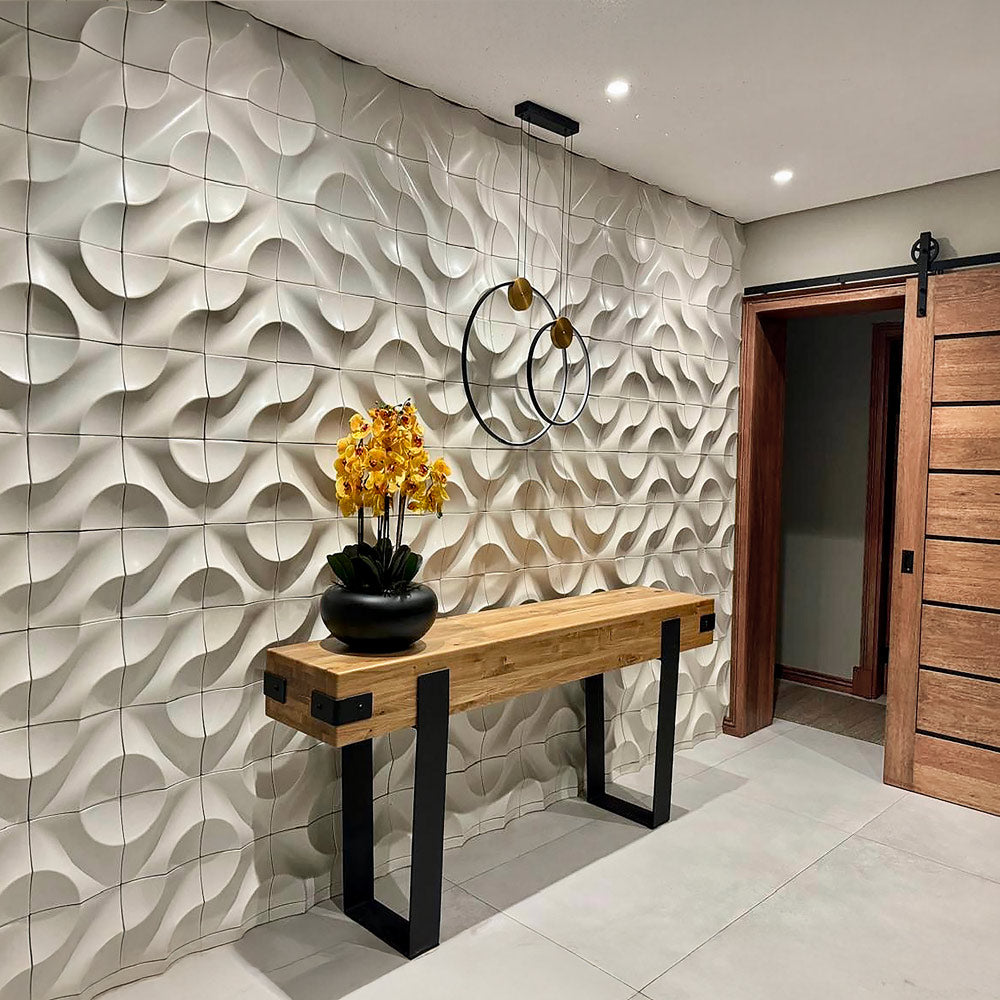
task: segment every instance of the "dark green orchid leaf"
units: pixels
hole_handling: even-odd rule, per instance
[[[401,575],[402,582],[408,584],[414,579],[422,564],[422,556],[413,552],[409,552],[405,560]]]
[[[392,542],[387,538],[383,537],[377,541],[374,547],[373,561],[384,571],[388,569],[392,558],[393,550]]]
[[[384,590],[382,578],[378,568],[374,562],[366,556],[359,556],[354,565],[357,572],[358,583],[361,589],[373,593],[380,593]]]
[[[410,547],[404,544],[396,548],[388,568],[388,577],[390,581],[396,581],[399,577],[407,556],[410,552]]]
[[[352,560],[347,556],[345,552],[330,554],[327,558],[328,563],[331,569],[344,585],[349,588],[354,584],[356,578],[356,574]]]
[[[332,571],[346,589],[357,592],[380,594],[404,593],[409,589],[423,562],[422,556],[412,551],[408,545],[393,546],[389,539],[381,538],[373,545],[363,542],[357,545],[347,545],[341,552],[328,555],[327,560]]]

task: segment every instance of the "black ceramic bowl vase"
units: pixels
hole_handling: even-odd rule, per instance
[[[321,616],[330,633],[354,651],[368,653],[386,653],[406,649],[422,637],[430,628],[436,617],[438,605],[436,594],[427,586],[419,584],[400,594],[372,594],[349,591],[338,583],[326,589],[321,599]]]

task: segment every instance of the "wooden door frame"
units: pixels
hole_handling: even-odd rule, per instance
[[[883,568],[885,561],[885,525],[890,375],[890,348],[893,341],[903,337],[903,322],[873,323],[869,423],[868,464],[866,500],[860,657],[849,686],[850,692],[861,697],[876,698],[885,692],[886,682],[880,661],[882,630],[881,613],[883,601]]]
[[[745,736],[772,723],[773,717],[780,546],[785,376],[785,324],[788,319],[886,310],[904,307],[906,284],[897,281],[861,284],[834,290],[770,295],[743,299],[739,388],[730,708],[722,728],[731,735]]]

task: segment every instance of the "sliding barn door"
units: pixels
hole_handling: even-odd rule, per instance
[[[907,284],[896,525],[892,587],[892,611],[885,768],[886,782],[1000,815],[1000,269],[989,268],[931,276],[925,317],[916,316],[916,280]]]

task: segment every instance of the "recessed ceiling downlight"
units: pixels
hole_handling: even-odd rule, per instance
[[[615,79],[608,83],[605,89],[606,95],[613,98],[619,98],[624,96],[629,92],[630,86],[627,80],[621,79]]]
[[[783,168],[775,172],[772,176],[772,180],[777,184],[782,185],[788,183],[793,178],[794,174],[791,169]]]

